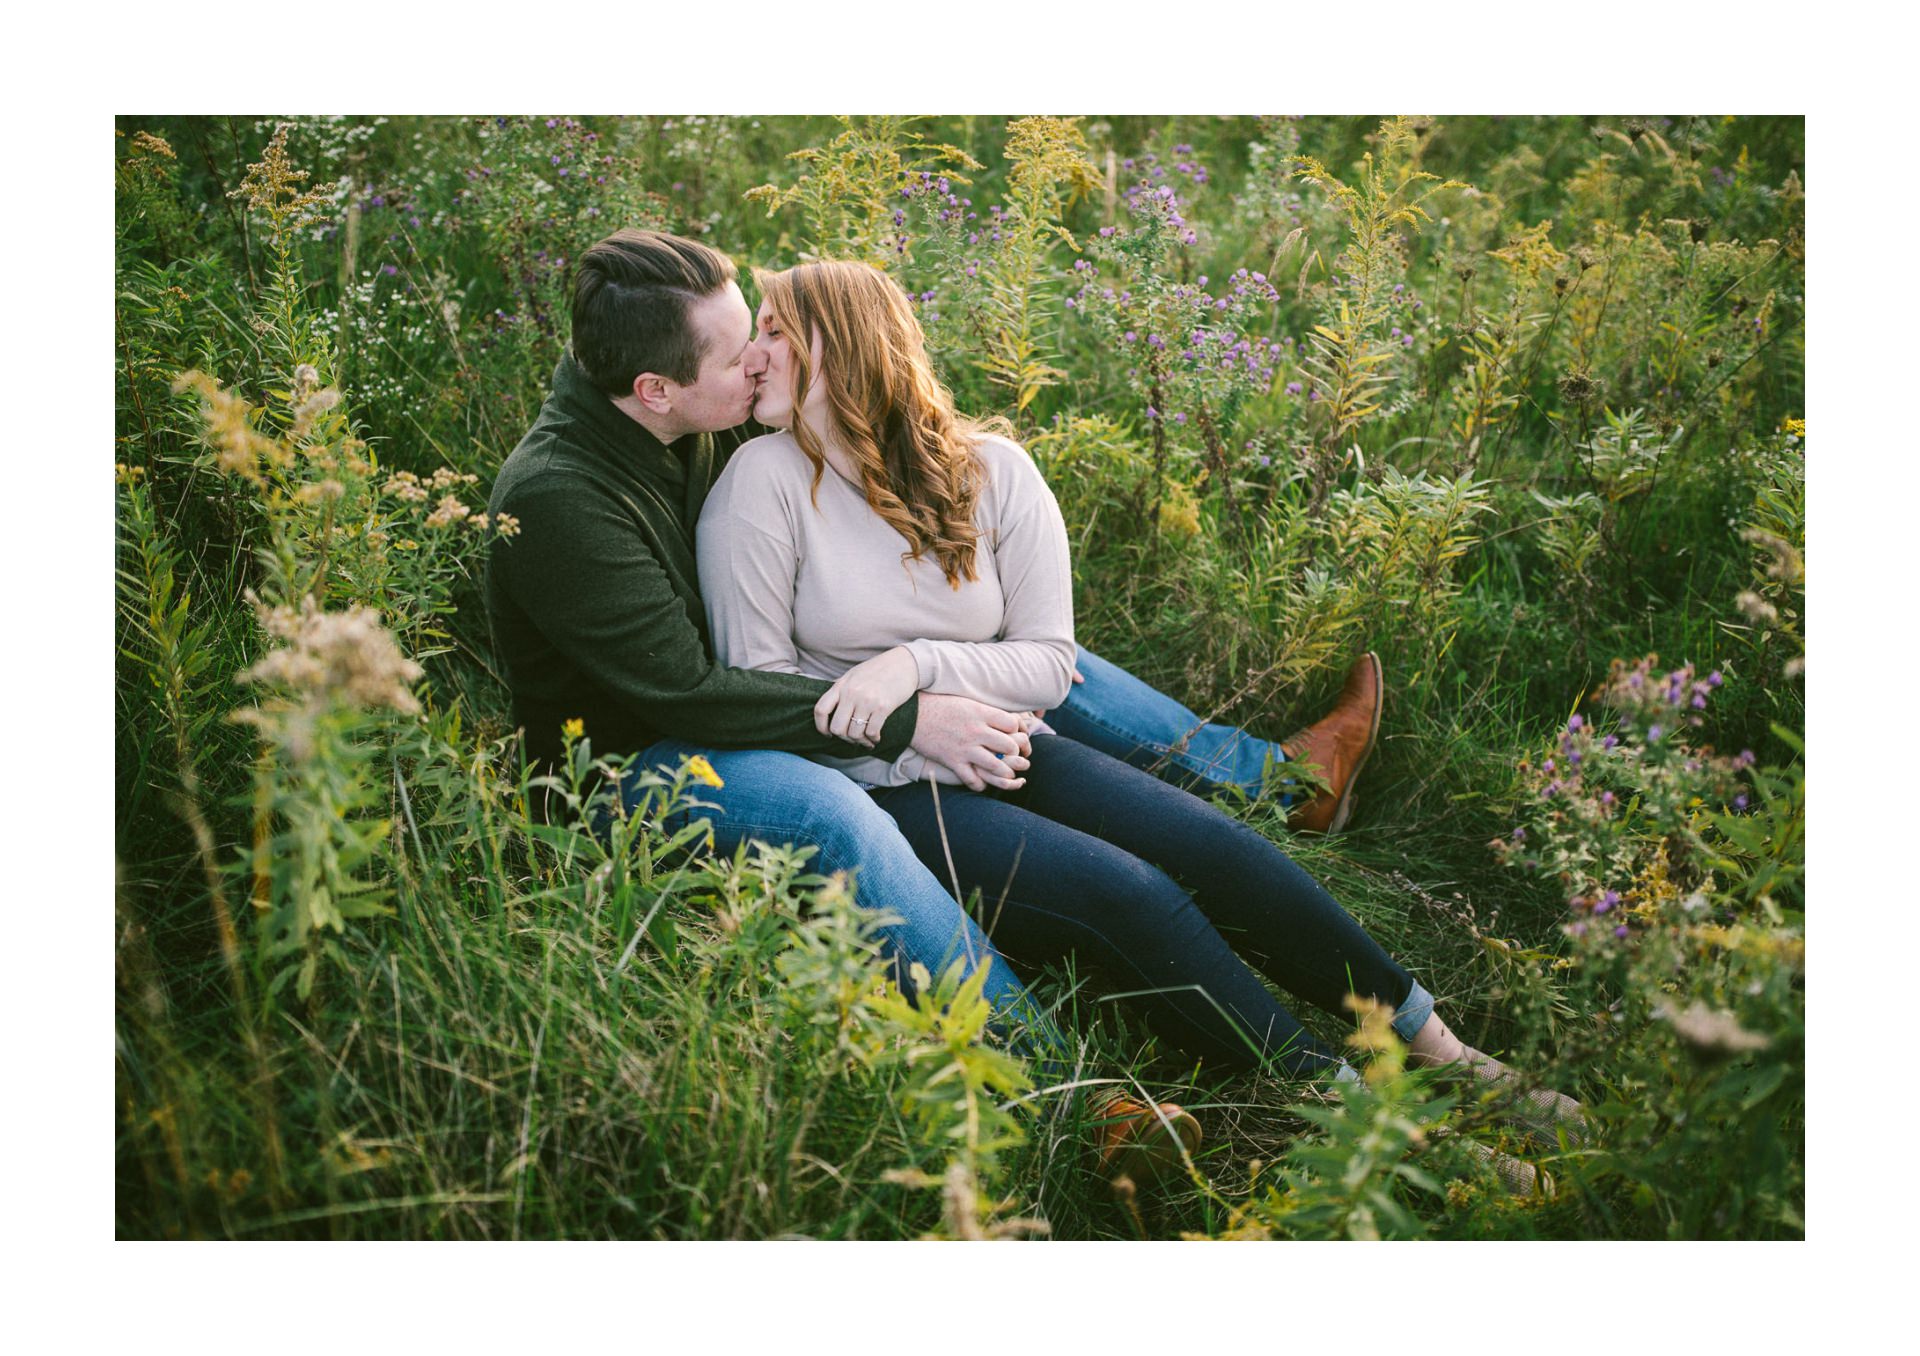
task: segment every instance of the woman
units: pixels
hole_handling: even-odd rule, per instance
[[[934,374],[907,297],[884,273],[861,263],[817,263],[755,276],[763,295],[756,339],[768,361],[753,416],[782,431],[744,444],[708,498],[695,540],[713,641],[721,663],[834,679],[815,712],[822,729],[861,743],[916,689],[956,692],[1011,710],[1046,710],[1066,696],[1075,659],[1067,537],[1056,503],[1026,453],[996,425],[963,420]],[[1231,1069],[1273,1064],[1293,1075],[1356,1076],[1340,1055],[1301,1026],[1240,956],[1300,998],[1344,1017],[1350,993],[1388,1004],[1417,1064],[1465,1061],[1486,1077],[1506,1077],[1505,1067],[1462,1044],[1433,1011],[1433,999],[1319,885],[1262,835],[1181,789],[1035,723],[1024,777],[1012,791],[965,792],[945,769],[908,754],[897,761],[837,760],[895,820],[922,860],[963,898],[977,889],[994,946],[1025,965],[1078,953],[1141,1003],[1156,1034],[1188,1054]],[[1578,1112],[1571,1100],[1547,1093],[1557,1117]]]

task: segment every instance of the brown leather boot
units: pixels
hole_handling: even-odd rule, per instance
[[[1113,1096],[1100,1110],[1096,1127],[1100,1171],[1107,1176],[1126,1175],[1143,1184],[1184,1173],[1186,1161],[1199,1146],[1203,1132],[1197,1119],[1178,1105],[1167,1101],[1153,1108],[1128,1096]]]
[[[1383,674],[1377,654],[1368,651],[1352,667],[1334,707],[1322,720],[1282,743],[1287,759],[1314,765],[1327,787],[1308,801],[1292,808],[1288,817],[1289,827],[1300,832],[1337,833],[1343,829],[1352,811],[1354,784],[1375,746],[1383,702]]]

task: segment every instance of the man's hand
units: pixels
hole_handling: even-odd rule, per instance
[[[948,768],[971,790],[980,791],[990,787],[1011,791],[1025,784],[1017,774],[1027,769],[1032,750],[1027,731],[1032,719],[1028,713],[1011,713],[967,698],[949,694],[922,693],[919,700],[918,721],[911,746],[924,757]]]
[[[920,687],[917,664],[907,647],[897,646],[848,670],[821,696],[814,709],[815,726],[820,733],[872,747],[878,743],[881,730],[890,714]]]

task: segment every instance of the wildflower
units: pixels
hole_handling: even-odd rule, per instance
[[[1696,1060],[1704,1064],[1717,1064],[1739,1055],[1766,1049],[1772,1044],[1769,1037],[1743,1028],[1732,1013],[1696,1001],[1683,1011],[1664,1004],[1654,1014],[1671,1024],[1677,1036]]]
[[[174,381],[172,389],[177,394],[194,389],[202,398],[201,414],[208,440],[215,450],[217,464],[222,471],[239,475],[257,484],[261,483],[259,464],[262,460],[281,465],[290,459],[291,453],[278,443],[259,434],[251,423],[254,409],[245,399],[220,386],[213,378],[196,370],[184,373]]]
[[[314,392],[299,403],[294,410],[290,437],[297,442],[305,440],[310,433],[314,423],[320,416],[336,407],[341,399],[341,393],[333,387]],[[301,365],[310,373],[314,369]]]
[[[1584,726],[1583,718],[1578,714],[1573,714],[1568,721],[1567,728],[1569,732],[1577,732]]]
[[[689,757],[686,763],[686,772],[694,780],[716,789],[724,786],[724,781],[717,773],[708,759],[701,755],[696,754]]]
[[[432,513],[425,519],[425,526],[432,528],[448,526],[469,516],[472,510],[451,493],[443,496]]]
[[[568,740],[578,740],[584,736],[584,721],[580,718],[573,718],[564,722],[562,726],[562,736]]]
[[[239,676],[242,682],[288,688],[316,707],[335,699],[360,707],[384,707],[409,715],[421,710],[409,688],[425,671],[405,655],[371,609],[355,605],[340,613],[321,611],[309,595],[298,610],[288,607],[260,608],[261,625],[272,636],[285,642]]]
[[[337,479],[328,478],[303,486],[293,495],[295,501],[304,504],[313,504],[339,500],[345,493],[345,486]]]
[[[169,143],[159,136],[143,131],[135,133],[132,142],[135,147],[148,153],[170,160],[178,159]]]

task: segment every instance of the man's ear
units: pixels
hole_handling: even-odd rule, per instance
[[[664,378],[654,373],[640,373],[634,380],[632,393],[643,408],[655,415],[668,415],[673,407],[673,398],[676,388]]]

